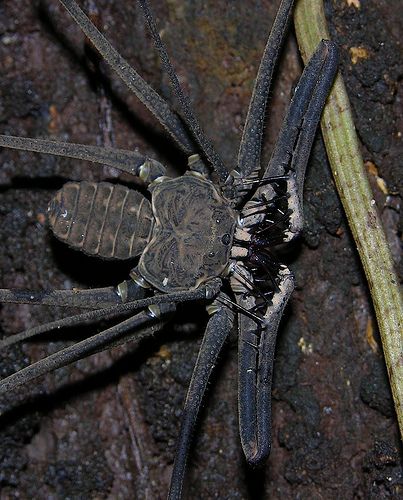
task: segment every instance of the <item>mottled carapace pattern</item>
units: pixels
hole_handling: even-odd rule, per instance
[[[201,283],[215,276],[219,276],[228,264],[235,223],[235,214],[215,188],[212,183],[192,175],[186,175],[181,178],[169,180],[156,185],[152,192],[152,202],[155,221],[151,241],[141,256],[139,264],[139,271],[144,278],[156,288],[164,292],[194,289]]]

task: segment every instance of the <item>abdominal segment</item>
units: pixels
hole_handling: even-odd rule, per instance
[[[104,182],[99,183],[83,181],[81,182],[68,182],[56,194],[49,206],[48,212],[50,226],[56,237],[65,242],[70,246],[87,254],[108,259],[128,259],[139,255],[147,245],[153,222],[153,217],[150,202],[140,193],[121,185]]]

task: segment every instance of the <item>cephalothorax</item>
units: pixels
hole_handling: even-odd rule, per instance
[[[271,382],[276,334],[281,315],[293,288],[293,276],[286,266],[279,264],[272,252],[272,246],[292,240],[302,229],[302,192],[305,169],[317,124],[337,67],[337,51],[330,41],[322,41],[303,74],[294,95],[269,164],[260,177],[260,153],[266,104],[272,73],[292,8],[292,0],[283,0],[263,55],[245,125],[236,167],[228,169],[203,133],[183,93],[158,33],[146,0],[140,0],[153,39],[182,110],[181,117],[135,72],[93,25],[73,0],[60,0],[104,58],[128,86],[161,122],[188,157],[189,171],[181,178],[168,179],[163,165],[137,152],[6,136],[0,136],[0,146],[88,160],[112,166],[141,178],[148,189],[151,201],[135,190],[116,184],[81,181],[67,183],[55,196],[49,206],[49,225],[57,237],[74,248],[105,259],[122,259],[139,258],[129,278],[115,287],[85,290],[38,292],[19,290],[0,290],[0,302],[21,302],[82,307],[93,310],[22,332],[0,342],[0,348],[49,330],[91,319],[110,318],[124,313],[132,315],[113,327],[64,349],[0,381],[0,393],[8,391],[40,375],[107,347],[153,334],[180,302],[191,300],[205,300],[211,315],[201,347],[183,410],[181,429],[170,490],[170,498],[180,498],[191,435],[210,374],[230,330],[237,320],[239,335],[239,423],[242,445],[247,461],[254,465],[261,464],[270,452],[271,432]]]

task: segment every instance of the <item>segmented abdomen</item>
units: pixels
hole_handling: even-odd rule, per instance
[[[50,203],[48,211],[50,227],[57,238],[65,242],[70,246],[91,255],[111,259],[127,259],[140,254],[148,242],[153,223],[153,216],[150,202],[140,193],[121,185],[117,185],[104,182],[99,183],[84,181],[80,182],[68,182],[56,194]]]

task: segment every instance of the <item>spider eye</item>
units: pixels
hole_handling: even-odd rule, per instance
[[[228,245],[230,242],[230,235],[227,233],[222,236],[221,240],[224,245]]]
[[[212,250],[211,252],[209,252],[208,256],[211,258],[215,256],[215,254]]]

